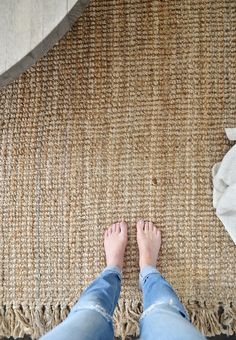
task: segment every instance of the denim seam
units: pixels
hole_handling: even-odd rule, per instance
[[[102,277],[105,274],[109,273],[116,274],[118,276],[119,282],[120,284],[121,282],[121,273],[118,272],[118,271],[111,269],[107,268],[109,269],[105,269],[102,273]],[[114,309],[114,300],[115,298],[112,300],[112,305],[110,309],[109,310],[110,315]],[[118,288],[116,284],[115,291],[115,296],[116,297],[118,289],[119,289],[119,286]]]
[[[119,289],[119,288],[116,284],[115,288],[115,292],[113,301],[112,302],[112,306],[110,311],[109,309],[109,313],[111,314],[115,307],[114,306],[114,301],[116,297],[117,293]],[[118,276],[121,282],[121,280],[119,274]]]

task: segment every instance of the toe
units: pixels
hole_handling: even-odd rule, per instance
[[[116,232],[119,233],[120,231],[120,222],[117,222],[116,225]]]
[[[147,221],[145,221],[144,231],[148,232],[149,230],[149,222]]]
[[[123,221],[119,223],[120,232],[124,234],[127,233],[127,223],[124,221]]]
[[[137,223],[137,231],[142,232],[143,232],[144,228],[144,220],[139,220]]]
[[[112,232],[115,232],[116,230],[116,223],[112,224]]]
[[[108,236],[112,234],[112,230],[113,226],[110,226],[108,229]]]
[[[149,221],[149,231],[154,231],[154,227],[153,222]]]

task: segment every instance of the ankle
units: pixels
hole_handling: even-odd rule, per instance
[[[143,268],[148,267],[156,268],[156,262],[153,261],[153,258],[146,257],[145,259],[140,259],[139,263],[140,271],[144,270],[143,269]]]

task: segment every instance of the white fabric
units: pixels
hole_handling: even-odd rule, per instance
[[[229,140],[236,141],[236,128],[225,128],[226,134]]]
[[[213,205],[216,210],[216,214],[223,224],[236,245],[236,145],[234,145],[223,158],[222,162],[216,163],[213,167],[212,171],[213,179]],[[226,131],[227,137],[231,140],[236,140],[236,128],[227,128]]]

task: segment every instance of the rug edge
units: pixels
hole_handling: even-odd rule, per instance
[[[24,304],[16,305],[12,304],[0,306],[0,338],[5,337],[23,337],[28,334],[33,339],[37,339],[65,319],[69,312],[71,307],[69,304],[65,305],[58,304],[54,305],[50,304]],[[185,306],[189,313],[191,321],[204,335],[209,337],[221,334],[232,335],[236,332],[236,307],[233,302],[226,304],[220,303],[211,305],[204,301],[189,301]],[[139,333],[139,319],[142,312],[142,305],[140,300],[129,300],[121,298],[116,308],[113,320],[114,321],[115,335],[119,337],[123,340],[128,336],[134,336],[138,337]]]

